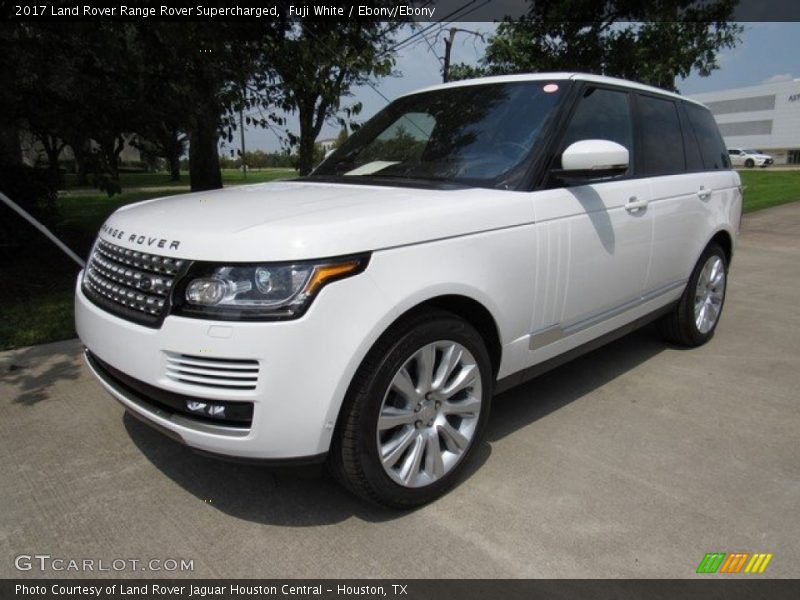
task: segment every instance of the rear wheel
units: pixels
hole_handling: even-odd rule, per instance
[[[469,323],[446,311],[432,310],[404,319],[382,337],[365,360],[354,380],[344,405],[329,459],[331,470],[336,478],[357,495],[377,503],[396,508],[408,508],[428,502],[443,494],[456,483],[459,474],[480,443],[489,410],[492,392],[492,371],[489,356],[480,334]]]
[[[727,280],[727,262],[725,253],[718,244],[714,243],[708,246],[698,261],[681,298],[673,310],[658,322],[661,333],[668,341],[688,346],[700,346],[712,337],[720,318],[725,299]]]

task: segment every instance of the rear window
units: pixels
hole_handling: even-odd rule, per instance
[[[697,141],[704,166],[708,170],[726,169],[730,168],[729,155],[716,123],[710,111],[704,107],[687,103],[685,107]]]
[[[641,123],[642,146],[641,151],[644,175],[659,175],[679,173],[684,172],[686,168],[684,157],[683,143],[677,106],[674,101],[649,96],[639,95],[637,102]]]

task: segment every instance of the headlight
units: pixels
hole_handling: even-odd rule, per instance
[[[224,265],[204,263],[194,263],[185,280],[185,286],[180,286],[175,290],[174,313],[189,316],[199,316],[224,320],[275,320],[297,318],[305,312],[317,293],[328,283],[354,275],[363,271],[368,263],[368,255],[315,261],[305,261],[293,263],[237,264]]]

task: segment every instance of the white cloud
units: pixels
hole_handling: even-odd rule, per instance
[[[792,74],[788,73],[782,74],[777,74],[763,80],[762,83],[773,83],[790,81],[794,80]]]

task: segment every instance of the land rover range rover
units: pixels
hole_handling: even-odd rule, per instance
[[[339,481],[362,497],[394,507],[414,506],[440,496],[455,482],[481,440],[494,394],[653,319],[668,340],[693,347],[709,340],[718,326],[742,207],[741,184],[709,110],[694,101],[657,89],[608,77],[557,73],[498,77],[452,83],[406,95],[389,104],[305,178],[177,196],[130,205],[117,210],[103,226],[76,288],[76,321],[89,366],[107,390],[133,414],[194,449],[226,457],[281,462],[325,461]]]

